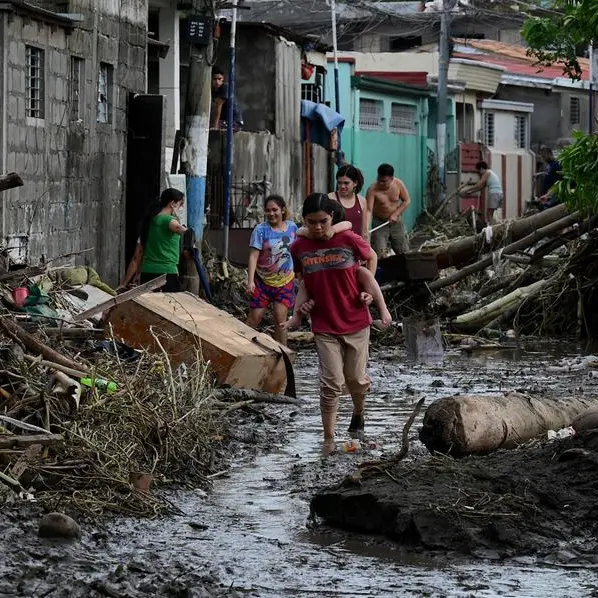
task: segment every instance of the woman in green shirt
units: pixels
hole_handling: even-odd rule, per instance
[[[141,228],[140,243],[143,248],[143,260],[141,266],[140,282],[143,284],[164,274],[168,275],[165,285],[159,289],[164,292],[176,292],[181,290],[179,278],[178,266],[180,255],[180,239],[187,229],[180,222],[178,214],[184,203],[184,194],[178,190],[173,188],[163,190],[158,204],[148,214],[144,220]]]

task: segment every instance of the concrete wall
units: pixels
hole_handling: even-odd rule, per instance
[[[587,92],[564,89],[544,89],[506,85],[501,85],[498,90],[495,99],[525,102],[534,104],[534,112],[530,115],[531,121],[531,148],[536,152],[541,146],[558,147],[569,142],[573,130],[578,129],[584,131],[588,131],[589,113],[589,100]],[[572,122],[570,111],[572,97],[578,98],[580,122],[576,123]]]
[[[246,131],[275,131],[276,99],[276,91],[283,84],[283,80],[276,80],[275,38],[262,32],[255,26],[245,26],[241,24],[238,29],[237,37],[236,70],[236,82],[235,91],[238,105],[242,109]],[[216,57],[216,65],[228,74],[228,61],[229,33],[227,30],[220,40]]]
[[[260,180],[265,176],[272,184],[271,192],[284,196],[294,212],[299,211],[305,194],[305,175],[304,152],[301,140],[300,115],[301,81],[300,76],[301,52],[297,45],[282,38],[273,36],[255,26],[241,26],[238,47],[238,56],[244,60],[237,67],[237,93],[244,112],[246,128],[234,135],[234,154],[233,181],[239,181],[243,178],[248,181]],[[212,132],[210,136],[209,159],[209,172],[214,176],[220,176],[218,166],[225,163],[225,135],[221,132]],[[318,159],[314,161],[314,185],[320,186],[326,181],[329,161],[321,159],[322,152],[317,152]],[[226,65],[220,57],[218,64]],[[217,182],[208,183],[212,188]]]
[[[144,92],[146,72],[147,0],[73,0],[69,11],[85,14],[85,21],[71,31],[48,25],[38,18],[3,15],[2,32],[3,129],[2,170],[19,172],[25,181],[25,186],[3,194],[2,211],[3,237],[13,234],[29,234],[29,260],[34,264],[42,258],[51,259],[66,253],[91,249],[76,260],[88,262],[109,283],[116,284],[124,261],[124,192],[128,96],[130,92]],[[26,44],[44,50],[45,115],[43,119],[28,118],[25,113],[26,85]],[[85,84],[83,110],[80,121],[72,121],[69,82],[72,55],[85,60]],[[111,123],[97,123],[98,72],[100,63],[109,63],[113,68]]]

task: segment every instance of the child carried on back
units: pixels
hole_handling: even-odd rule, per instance
[[[375,280],[374,273],[361,265],[357,272],[357,280],[361,290],[371,296],[371,301],[377,309],[380,315],[381,323],[384,328],[388,327],[392,322],[392,317],[388,309],[378,282]],[[287,329],[294,329],[300,326],[301,322],[301,318],[304,313],[309,313],[314,304],[313,300],[309,298],[304,286],[301,281],[295,303],[295,307],[293,315],[289,320],[280,325]],[[352,223],[343,219],[345,216],[343,206],[339,203],[335,202],[335,211],[332,215],[332,236],[352,229]],[[309,237],[309,233],[306,227],[303,227],[298,230],[297,235],[302,236]]]

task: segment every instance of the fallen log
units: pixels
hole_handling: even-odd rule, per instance
[[[506,256],[517,252],[533,245],[543,238],[544,238],[578,222],[581,216],[579,212],[576,212],[535,231],[527,236],[516,241],[502,248],[502,255]],[[493,263],[493,255],[488,256],[474,263],[464,267],[451,275],[439,279],[432,282],[427,285],[427,289],[432,292],[453,284],[463,279],[492,265]]]
[[[452,323],[461,330],[479,329],[486,323],[493,320],[497,317],[513,307],[520,304],[526,299],[540,292],[548,281],[543,279],[525,287],[518,288],[506,295],[479,308],[460,315]]]
[[[445,397],[431,404],[427,409],[419,436],[421,441],[431,453],[437,452],[459,457],[474,454],[485,454],[501,448],[506,449],[513,448],[533,438],[544,434],[549,430],[558,430],[570,425],[576,416],[593,406],[598,406],[598,397],[573,397],[559,398],[533,397],[523,394],[513,392],[502,396],[459,396]]]
[[[455,240],[441,246],[427,250],[425,247],[419,250],[424,252],[429,251],[436,255],[439,270],[451,267],[461,267],[477,257],[483,251],[490,251],[505,243],[514,242],[566,216],[568,211],[565,205],[559,205],[525,218],[503,222],[492,227],[492,241],[487,244],[485,232]]]

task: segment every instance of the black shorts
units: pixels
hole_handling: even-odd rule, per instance
[[[154,290],[154,292],[182,292],[179,276],[178,274],[166,274],[166,284],[159,288]],[[145,273],[141,273],[140,278],[140,283],[144,284],[161,276],[163,274]]]

